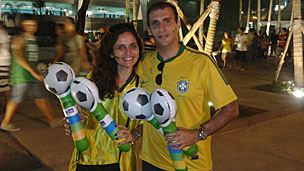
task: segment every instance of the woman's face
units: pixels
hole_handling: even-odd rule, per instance
[[[229,34],[226,32],[225,31],[224,36],[225,38],[229,38]]]
[[[136,63],[139,57],[139,48],[136,39],[131,32],[125,32],[119,35],[117,40],[113,47],[113,56],[115,59],[118,65],[118,69],[122,69],[133,68],[133,67]]]

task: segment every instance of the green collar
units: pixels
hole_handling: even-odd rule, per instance
[[[136,75],[134,69],[131,74],[125,83],[119,90],[118,92],[122,92],[125,88],[133,79]]]
[[[157,52],[157,59],[161,62],[167,63],[173,60],[181,55],[185,48],[185,45],[181,42],[179,42],[180,46],[180,48],[178,52],[175,56],[168,59],[164,61],[163,59],[159,54],[159,52]]]

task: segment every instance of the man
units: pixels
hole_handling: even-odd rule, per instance
[[[277,43],[276,56],[275,62],[275,66],[279,66],[278,65],[282,56],[282,54],[284,51],[287,41],[288,37],[288,33],[286,28],[282,28],[278,37]]]
[[[80,69],[89,69],[90,67],[86,54],[85,49],[83,37],[76,33],[75,26],[75,24],[73,20],[74,19],[69,17],[65,20],[64,29],[64,34],[61,39],[61,42],[58,42],[56,49],[57,50],[55,60],[52,62],[56,62],[61,60],[66,63],[70,65],[73,69],[76,75],[76,76],[80,74]]]
[[[28,91],[31,97],[35,99],[35,102],[38,108],[44,113],[47,118],[50,127],[58,127],[64,124],[63,123],[62,119],[56,119],[52,112],[49,100],[46,97],[46,91],[42,83],[44,77],[37,71],[38,57],[38,47],[36,39],[34,35],[38,28],[36,20],[34,20],[32,16],[24,13],[21,23],[21,27],[23,32],[13,40],[12,49],[12,66],[10,76],[12,87],[11,97],[7,104],[4,119],[1,124],[1,129],[8,131],[19,131],[20,129],[10,122],[20,103],[22,102],[25,92]]]
[[[151,92],[157,88],[162,88],[170,92],[175,99],[177,104],[176,123],[179,130],[173,133],[168,134],[166,139],[150,124],[145,122],[143,128],[143,139],[142,148],[139,156],[143,161],[143,170],[153,171],[168,170],[172,171],[174,170],[167,144],[178,150],[196,143],[198,147],[197,156],[192,157],[184,157],[189,171],[209,171],[212,169],[211,152],[211,135],[227,124],[232,120],[238,116],[237,98],[221,72],[212,59],[205,54],[187,47],[178,41],[178,31],[181,26],[175,7],[171,4],[166,2],[158,2],[150,7],[147,14],[149,31],[154,38],[157,51],[147,53],[141,64],[138,67],[138,73],[143,81],[141,86]],[[216,116],[210,119],[210,109],[208,105],[209,100],[213,103],[216,109],[221,109]],[[175,138],[168,138],[173,136]],[[178,145],[180,147],[173,147]]]
[[[248,52],[247,45],[247,37],[244,33],[244,28],[242,27],[240,27],[237,29],[238,33],[235,38],[235,42],[237,46],[236,48],[236,52],[234,57],[234,61],[235,59],[237,65],[236,69],[239,69],[241,71],[245,71],[245,66],[244,68],[245,63],[247,60],[247,50]]]
[[[10,39],[9,41],[9,36],[6,31],[2,21],[0,21],[0,92],[4,94],[5,96],[5,103],[0,103],[0,114],[3,114],[5,110],[5,104],[9,99],[10,94],[9,77],[9,71],[11,63],[11,56],[9,52],[9,45]]]

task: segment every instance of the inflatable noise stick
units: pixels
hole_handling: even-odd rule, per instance
[[[173,122],[173,118],[175,118],[175,115],[173,116],[171,111],[169,110],[174,110],[174,115],[175,113],[176,105],[175,101],[171,97],[168,92],[162,89],[155,89],[151,96],[151,106],[153,114],[160,124],[163,129],[165,135],[169,133],[177,131],[177,130],[174,120]],[[173,164],[176,171],[186,171],[188,170],[184,157],[183,150],[173,150],[168,144],[168,147]],[[168,102],[167,96],[168,97],[169,96],[172,100]]]
[[[60,100],[61,105],[63,108],[64,114],[67,119],[68,123],[71,127],[73,140],[74,140],[76,148],[80,151],[84,151],[88,148],[89,144],[89,142],[86,136],[86,133],[81,122],[81,121],[78,110],[75,104],[75,102],[71,95],[70,90],[67,91],[67,92],[61,95],[57,95]]]
[[[130,118],[136,120],[145,120],[151,124],[164,136],[163,131],[159,123],[156,119],[152,113],[151,107],[150,104],[150,96],[151,96],[149,92],[143,88],[138,87],[134,87],[125,92],[125,93],[122,98],[121,102],[121,106],[125,114]]]
[[[154,116],[156,113],[156,119],[160,121],[161,125],[166,125],[164,124],[165,122],[167,123],[166,127],[168,125],[170,121],[174,122],[174,126],[175,125],[176,105],[176,103],[173,97],[170,93],[165,90],[161,89],[157,89],[152,93],[151,100],[151,106],[153,113],[154,111]],[[183,148],[184,153],[188,156],[192,156],[196,154],[199,151],[195,143],[194,145],[193,145],[186,147]],[[159,103],[155,103],[159,101],[161,102]],[[152,101],[152,97],[153,95],[153,99]],[[173,132],[175,131],[170,130]],[[153,105],[152,103],[153,100]],[[158,112],[158,116],[157,114]]]
[[[68,123],[71,127],[72,132],[72,136],[77,150],[81,151],[85,151],[89,146],[89,142],[86,136],[86,133],[82,125],[79,115],[78,110],[75,104],[75,102],[71,95],[70,90],[70,85],[72,81],[75,77],[75,75],[71,67],[64,63],[61,62],[53,64],[47,68],[44,79],[44,83],[47,90],[56,95],[60,101],[63,111]]]
[[[98,94],[98,89],[94,83],[87,79],[83,77],[78,77],[72,82],[71,87],[71,89],[72,95],[75,100],[80,106],[89,110],[95,117],[110,137],[111,139],[115,141],[117,145],[121,142],[125,140],[125,139],[116,140],[117,136],[116,134],[120,129],[115,127],[117,124],[115,122],[112,118],[108,113],[102,104]],[[125,152],[129,151],[130,147],[130,143],[126,143],[119,146],[120,150]]]

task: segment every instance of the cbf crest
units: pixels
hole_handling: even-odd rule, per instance
[[[189,91],[190,79],[189,79],[186,77],[182,77],[178,79],[177,86],[177,91],[182,94],[184,94],[188,92]]]

